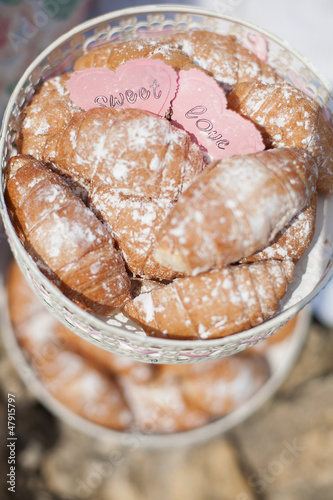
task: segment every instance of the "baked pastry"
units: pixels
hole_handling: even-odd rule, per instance
[[[192,61],[177,44],[172,40],[148,38],[147,39],[133,40],[122,42],[113,42],[93,49],[77,59],[74,64],[74,71],[81,71],[88,68],[95,67],[106,68],[113,71],[127,62],[133,60],[145,58],[146,59],[159,59],[173,67],[177,71],[189,69],[196,66]]]
[[[134,417],[135,427],[139,432],[151,434],[162,434],[186,431],[199,427],[208,423],[211,418],[206,411],[191,406],[185,399],[178,379],[171,380],[158,376],[143,384],[139,382],[134,378],[123,376],[118,380]]]
[[[257,80],[269,83],[281,81],[281,77],[266,63],[262,61],[244,47],[232,36],[225,36],[202,30],[198,30],[188,33],[180,33],[164,36],[157,40],[153,38],[123,42],[113,42],[94,49],[77,59],[74,65],[74,72],[94,67],[104,68],[114,71],[127,62],[141,58],[159,59],[173,67],[176,71],[200,68],[210,74],[226,88],[231,88],[240,82]],[[24,154],[29,154],[40,160],[46,161],[46,157],[51,157],[57,135],[72,117],[74,113],[80,111],[80,107],[71,101],[69,92],[66,85],[72,73],[67,73],[45,81],[26,110],[21,132],[22,145],[20,150]]]
[[[43,156],[44,160],[55,164],[58,170],[74,179],[87,189],[91,206],[108,225],[132,273],[150,278],[171,279],[177,274],[167,267],[158,265],[151,256],[154,246],[157,232],[172,205],[183,191],[204,167],[204,161],[198,147],[185,132],[173,126],[163,118],[138,109],[94,108],[88,111],[75,114],[59,135],[53,156]]]
[[[269,367],[267,361],[262,357],[253,355],[249,356],[238,354],[223,359],[218,362],[197,363],[194,365],[190,365],[190,370],[180,381],[181,390],[185,400],[191,407],[205,412],[209,414],[211,418],[215,418],[219,416],[228,414],[235,410],[252,396],[265,382],[269,376]]]
[[[268,147],[301,147],[308,151],[315,157],[318,167],[318,181],[317,185],[318,191],[326,195],[333,192],[333,132],[331,126],[326,122],[321,108],[317,102],[307,96],[300,90],[285,82],[266,85],[257,81],[239,83],[228,97],[229,107],[249,119],[258,126]]]
[[[247,400],[265,383],[269,376],[269,367],[267,361],[263,357],[256,355],[248,356],[237,355],[226,358],[200,363],[181,365],[158,365],[158,375],[147,383],[143,384],[132,378],[122,377],[120,383],[139,429],[152,433],[160,433],[185,431],[199,426],[233,411]]]
[[[101,187],[108,186],[109,190],[123,195],[157,199],[162,197],[176,202],[180,193],[203,167],[203,159],[198,148],[185,132],[171,125],[169,121],[151,113],[136,109],[93,108],[86,112],[77,113],[63,129],[59,136],[54,157],[43,157],[46,162],[54,162],[58,169],[86,186],[90,193],[94,193]]]
[[[125,269],[124,263],[109,232],[96,217],[71,190],[61,178],[42,163],[28,156],[21,155],[12,158],[8,164],[8,180],[5,194],[8,207],[12,214],[13,222],[26,248],[32,255],[40,269],[72,300],[85,309],[102,314],[109,314],[124,304],[130,297],[130,281]]]
[[[277,82],[282,80],[272,67],[260,59],[238,42],[234,36],[230,35],[225,36],[220,34],[204,30],[194,30],[186,33],[179,33],[169,36],[170,40],[178,43],[184,53],[198,66],[205,70],[210,74],[228,90],[240,82],[257,80],[269,83]]]
[[[62,75],[51,78],[43,83],[41,87],[25,110],[25,115],[20,133],[20,153],[30,155],[39,160],[52,156],[52,151],[54,147],[54,143],[65,125],[68,123],[75,113],[82,109],[70,99],[70,94],[66,87],[66,84],[70,77],[70,72]]]
[[[164,279],[171,280],[180,274],[166,266],[160,265],[152,256],[155,247],[156,237],[161,226],[164,222],[168,213],[174,205],[174,202],[163,198],[155,200],[150,198],[130,197],[114,193],[106,186],[100,188],[90,196],[90,204],[93,208],[108,225],[129,269],[133,275],[138,276],[155,279]]]
[[[202,173],[183,194],[168,216],[158,235],[154,256],[157,261],[176,270],[190,274],[196,274],[237,261],[250,255],[268,245],[282,228],[286,226],[294,216],[308,204],[316,189],[317,171],[314,159],[301,148],[281,148],[248,155],[237,155],[220,161],[212,168]]]
[[[124,310],[129,317],[136,322],[150,335],[172,338],[185,339],[207,339],[221,337],[242,331],[257,325],[273,316],[276,312],[279,302],[286,293],[288,283],[292,280],[293,270],[293,265],[291,261],[268,261],[229,266],[198,275],[177,279],[167,285],[153,289],[150,293],[143,293],[125,305]]]

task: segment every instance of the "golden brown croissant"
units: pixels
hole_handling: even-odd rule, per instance
[[[76,114],[59,136],[54,157],[44,157],[44,161],[54,161],[60,170],[87,186],[90,193],[105,185],[127,196],[133,196],[155,198],[163,197],[175,201],[194,174],[203,169],[203,162],[201,153],[188,134],[172,125],[166,119],[142,110],[134,109],[94,108],[87,111]]]
[[[208,412],[194,407],[187,403],[185,399],[181,388],[177,379],[170,382],[170,378],[166,379],[160,376],[155,377],[144,384],[132,377],[123,376],[118,380],[126,400],[132,412],[136,428],[142,432],[147,433],[166,433],[179,432],[199,427],[207,423],[210,420]]]
[[[254,81],[250,82],[244,82],[236,86],[228,97],[229,107],[249,119],[258,126],[268,147],[301,147],[313,154],[316,159],[318,167],[318,180],[317,187],[319,191],[325,194],[330,194],[333,190],[333,130],[323,117],[322,110],[318,103],[307,96],[300,90],[285,82],[267,85],[260,82]]]
[[[137,425],[143,430],[157,433],[187,430],[203,424],[210,420],[227,414],[239,407],[257,391],[266,381],[269,375],[269,369],[267,361],[263,357],[256,355],[249,356],[235,355],[226,358],[200,363],[181,365],[157,365],[158,375],[145,384],[141,383],[132,378],[122,377],[120,382]]]
[[[66,87],[66,83],[70,77],[70,72],[50,79],[44,82],[40,90],[33,98],[26,110],[21,131],[21,152],[35,157],[36,159],[43,160],[43,155],[50,157],[56,140],[58,135],[73,116],[77,112],[81,110],[70,98],[70,94]]]
[[[60,351],[56,357],[47,363],[42,371],[38,373],[40,380],[53,395],[63,404],[74,412],[100,425],[119,430],[124,430],[130,426],[132,417],[130,411],[121,391],[115,381],[110,377],[106,375],[87,360],[75,353],[70,351]]]
[[[71,332],[55,319],[32,292],[15,262],[10,267],[7,285],[9,307],[11,322],[21,348],[41,381],[50,392],[69,409],[100,425],[120,430],[131,428],[142,431],[159,433],[176,432],[197,427],[234,410],[251,396],[267,379],[269,375],[268,364],[264,358],[258,355],[237,355],[230,357],[192,365],[154,365],[136,362],[113,354],[91,344]]]
[[[24,245],[34,258],[42,271],[67,295],[75,302],[91,311],[102,314],[109,314],[130,298],[130,283],[124,264],[109,232],[96,217],[71,190],[59,176],[47,168],[39,161],[23,155],[14,157],[8,163],[9,178],[6,190],[7,205],[11,211],[14,224],[22,238]]]
[[[221,337],[242,331],[259,324],[273,316],[277,309],[279,302],[286,292],[287,284],[292,280],[293,266],[291,261],[270,261],[228,266],[220,270],[215,270],[194,276],[177,279],[167,285],[155,289],[148,293],[143,293],[125,305],[124,310],[132,320],[140,324],[148,334],[173,338],[202,339]]]
[[[129,61],[143,58],[156,59],[160,59],[167,64],[171,65],[176,71],[186,70],[196,66],[191,60],[178,46],[176,42],[171,41],[167,42],[162,39],[158,40],[152,38],[148,39],[133,40],[125,42],[112,42],[108,44],[90,51],[86,54],[77,59],[74,65],[74,70],[77,71],[93,67],[106,68],[114,72],[120,66]]]
[[[59,170],[73,178],[85,186],[89,194],[90,202],[104,221],[108,223],[114,237],[127,262],[128,267],[134,274],[161,279],[173,279],[175,272],[156,263],[151,257],[157,232],[173,202],[177,200],[180,194],[204,167],[203,159],[198,147],[185,132],[173,126],[165,119],[139,109],[112,109],[95,108],[88,111],[76,114],[59,135],[54,155],[50,157],[43,156],[45,161],[53,161]]]
[[[189,274],[194,274],[235,262],[250,255],[268,245],[282,228],[302,209],[306,206],[315,191],[316,177],[316,165],[312,156],[301,148],[280,148],[244,156],[240,155],[230,157],[216,163],[214,167],[203,172],[182,195],[178,202],[169,213],[157,239],[156,249],[153,255],[157,261],[174,269]]]
[[[218,81],[223,84],[228,88],[235,86],[239,82],[255,80],[271,83],[282,80],[272,67],[258,58],[252,53],[236,41],[235,37],[229,35],[225,36],[212,32],[200,30],[194,30],[187,33],[178,33],[170,36],[168,40],[177,42],[186,55],[198,66],[210,73]]]

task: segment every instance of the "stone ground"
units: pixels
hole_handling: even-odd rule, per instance
[[[139,447],[136,439],[125,449],[82,434],[55,419],[29,393],[20,380],[2,348],[0,359],[0,426],[2,435],[6,436],[7,415],[6,402],[8,392],[15,393],[17,402],[16,427],[17,445],[16,494],[8,493],[6,482],[8,452],[3,438],[0,452],[1,470],[0,484],[1,499],[14,498],[25,500],[253,500],[333,500],[333,332],[313,321],[310,332],[300,358],[286,381],[273,398],[250,418],[227,433],[202,444],[189,447],[160,450],[146,450]]]

